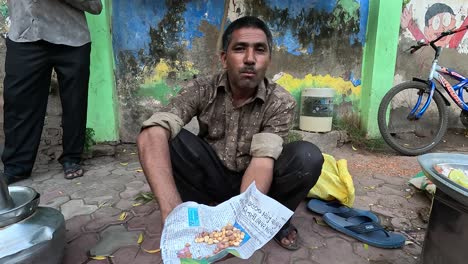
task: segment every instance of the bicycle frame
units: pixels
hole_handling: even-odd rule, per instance
[[[463,89],[468,83],[468,78],[467,78],[451,69],[444,67],[438,65],[438,59],[434,59],[429,76],[428,81],[429,89],[429,96],[427,100],[424,104],[420,111],[416,113],[417,110],[421,104],[423,94],[419,95],[417,102],[413,109],[411,111],[408,117],[411,119],[419,119],[424,114],[432,100],[433,95],[436,89],[436,85],[434,79],[438,81],[442,87],[446,90],[451,99],[464,111],[468,111],[468,104],[465,103],[463,99]],[[442,74],[447,75],[459,82],[453,86],[444,78]]]

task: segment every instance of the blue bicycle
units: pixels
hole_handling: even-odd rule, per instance
[[[384,96],[380,104],[378,112],[378,124],[381,135],[387,144],[395,150],[405,155],[419,155],[427,152],[434,148],[442,139],[447,130],[448,122],[448,111],[449,101],[436,84],[435,79],[444,88],[448,95],[461,109],[460,119],[463,125],[468,128],[468,104],[464,101],[463,96],[464,91],[468,92],[468,79],[454,70],[438,65],[438,59],[441,54],[442,48],[434,43],[445,37],[468,29],[468,26],[458,30],[447,31],[428,43],[420,42],[410,48],[410,52],[413,53],[423,47],[430,45],[435,50],[435,55],[428,79],[426,80],[415,78],[411,81],[404,82],[390,89],[388,93]],[[444,75],[448,76],[458,82],[454,85],[450,84],[444,77]]]

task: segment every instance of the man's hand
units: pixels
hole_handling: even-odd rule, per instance
[[[273,176],[274,159],[267,157],[253,157],[248,167],[245,172],[242,180],[240,192],[243,193],[250,185],[254,181],[255,181],[257,189],[264,194],[268,193],[272,182]]]
[[[138,137],[137,142],[140,161],[148,182],[158,202],[161,211],[162,223],[164,224],[165,220],[171,211],[178,205],[182,203],[181,198],[177,190],[173,175],[168,142],[170,134],[166,129],[158,126],[154,126],[143,130]]]

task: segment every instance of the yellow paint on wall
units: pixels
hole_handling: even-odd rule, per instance
[[[156,64],[154,68],[145,70],[144,75],[145,77],[137,92],[138,96],[149,96],[159,101],[164,104],[166,104],[172,96],[173,96],[180,90],[181,86],[177,84],[177,81],[189,80],[198,74],[198,70],[194,69],[194,63],[187,61],[182,62],[178,61],[171,61],[164,59],[160,59],[159,63]],[[172,79],[173,77],[176,82],[169,85],[167,81],[170,74]]]
[[[147,76],[144,81],[144,84],[152,84],[165,83],[165,81],[168,77],[171,72],[175,72],[178,79],[184,79],[187,77],[186,75],[190,76],[199,72],[194,68],[194,64],[189,61],[179,62],[181,61],[176,61],[170,62],[166,59],[160,59],[160,61],[148,74],[144,74]]]
[[[148,76],[145,80],[145,84],[152,83],[159,83],[167,78],[170,72],[173,71],[170,66],[165,59],[161,59],[159,63],[157,64],[152,72],[152,75]]]
[[[328,74],[324,76],[320,75],[314,76],[311,74],[306,75],[303,79],[296,78],[289,74],[285,73],[275,82],[282,86],[292,94],[296,94],[301,92],[305,88],[332,88],[336,90],[337,95],[346,95],[351,96],[356,99],[360,96],[361,92],[361,86],[354,86],[351,81],[347,81],[340,77],[334,77]]]

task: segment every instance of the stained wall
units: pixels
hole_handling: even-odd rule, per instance
[[[408,53],[410,46],[416,44],[416,41],[422,40],[429,41],[434,39],[439,34],[444,31],[458,29],[468,25],[468,2],[461,0],[448,0],[444,1],[426,0],[405,0],[403,5],[400,28],[400,37],[394,83],[397,84],[415,77],[426,79],[428,78],[435,52],[430,47],[426,47],[413,54]],[[468,65],[466,62],[468,59],[468,37],[467,30],[454,35],[448,36],[436,43],[443,48],[439,60],[439,64],[446,67],[451,68],[468,77]],[[449,127],[463,127],[459,119],[460,109],[448,96],[446,96],[451,102]],[[466,102],[468,95],[465,91],[464,96]],[[452,84],[457,83],[449,79]],[[439,85],[442,91],[444,89]]]
[[[263,19],[271,29],[274,37],[273,61],[267,76],[283,86],[300,102],[301,89],[312,87],[322,88],[329,87],[336,90],[335,103],[335,110],[337,117],[358,112],[361,88],[360,84],[363,48],[365,41],[369,0],[292,0],[288,1],[264,0],[249,1],[235,0],[218,1],[212,0],[179,1],[145,0],[130,1],[120,0],[112,0],[112,34],[120,118],[120,136],[123,141],[133,142],[140,128],[141,122],[163,105],[183,86],[186,81],[196,77],[215,73],[220,70],[219,55],[222,31],[232,21],[244,15],[256,15]]]

